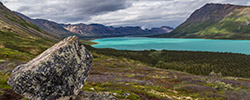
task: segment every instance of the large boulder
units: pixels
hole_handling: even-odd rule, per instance
[[[9,84],[15,92],[24,96],[27,98],[34,100],[68,100],[78,94],[83,86],[86,79],[88,75],[88,72],[91,66],[92,59],[92,55],[88,51],[81,43],[80,45],[78,38],[74,36],[71,36],[61,41],[45,51],[41,54],[32,60],[25,64],[20,65],[15,68],[12,72],[12,76],[10,77],[8,82]]]

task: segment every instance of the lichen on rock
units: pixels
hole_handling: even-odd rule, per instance
[[[20,65],[15,68],[12,72],[12,76],[9,78],[8,83],[16,93],[20,94],[30,99],[35,100],[51,100],[62,99],[66,100],[71,98],[73,95],[77,95],[80,91],[83,86],[88,74],[89,69],[90,69],[93,58],[86,48],[81,44],[76,36],[71,36],[66,38],[45,51],[41,54],[32,60],[25,64]]]

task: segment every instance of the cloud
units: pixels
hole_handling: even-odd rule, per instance
[[[20,12],[33,18],[39,18],[50,19],[59,22],[78,22],[82,21],[83,22],[87,20],[92,16],[93,16],[106,13],[106,12],[110,12],[115,11],[120,9],[124,9],[130,5],[125,1],[127,0],[72,0],[22,0],[0,0],[4,2],[6,6],[13,10]]]
[[[177,26],[187,19],[191,14],[193,12],[207,3],[221,3],[242,4],[247,4],[248,0],[137,0],[139,1],[134,1],[130,7],[116,11],[107,13],[102,15],[92,16],[90,20],[87,22],[91,23],[92,22],[103,23],[107,25],[137,25],[146,27],[159,26],[167,25],[170,26],[175,27]]]
[[[0,0],[8,7],[13,10],[20,12],[33,18],[38,18],[47,19],[58,22],[63,23],[99,23],[107,25],[122,26],[137,26],[150,27],[163,26],[163,25],[175,27],[180,24],[188,18],[192,12],[201,7],[207,3],[227,3],[241,5],[250,5],[250,0],[73,0],[13,0]]]

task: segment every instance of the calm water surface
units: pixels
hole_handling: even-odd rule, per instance
[[[92,46],[98,48],[112,48],[120,50],[148,50],[152,49],[157,50],[164,50],[162,49],[169,50],[178,50],[197,51],[201,51],[220,52],[228,52],[237,53],[250,54],[250,40],[223,40],[203,39],[186,39],[166,38],[156,38],[136,37],[120,37],[118,38],[106,38],[93,40],[91,41],[96,42],[100,43]]]

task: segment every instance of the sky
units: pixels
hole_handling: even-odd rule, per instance
[[[203,6],[207,3],[221,3],[226,4],[245,5],[250,6],[250,0],[0,0],[6,6],[10,9],[24,14],[32,18],[46,19],[52,21],[59,23],[72,24],[83,23],[88,24],[93,23],[97,23],[106,25],[111,26],[139,26],[147,28],[165,26],[175,27],[183,22],[197,9]]]

